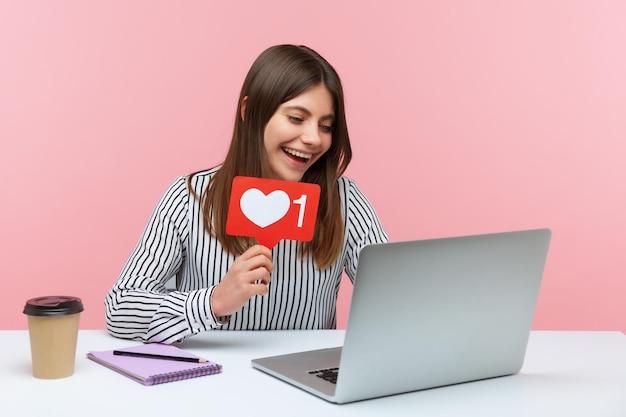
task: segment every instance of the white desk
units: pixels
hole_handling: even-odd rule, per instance
[[[523,369],[518,375],[435,389],[343,405],[333,405],[250,367],[251,358],[295,351],[341,345],[344,333],[340,331],[213,332],[199,335],[187,341],[182,347],[224,365],[222,374],[148,387],[143,386],[85,358],[88,350],[104,350],[127,346],[135,343],[110,337],[103,331],[80,331],[75,373],[72,377],[56,380],[37,380],[31,374],[28,331],[0,331],[0,397],[4,415],[49,417],[56,416],[177,416],[378,416],[478,416],[482,417],[545,416],[626,417],[626,335],[618,332],[532,332]]]

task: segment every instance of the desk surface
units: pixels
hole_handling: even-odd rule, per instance
[[[222,374],[148,387],[143,386],[87,359],[84,354],[91,350],[104,350],[128,346],[135,343],[114,338],[101,331],[80,331],[78,343],[75,374],[71,377],[57,380],[40,380],[31,376],[28,331],[0,331],[0,396],[3,409],[21,416],[168,416],[422,416],[551,416],[575,416],[626,417],[626,335],[616,332],[532,332],[524,366],[517,375],[342,405],[334,405],[251,368],[250,360],[256,357],[341,345],[343,341],[344,331],[325,331],[207,332],[185,342],[181,347],[222,364],[225,370]]]

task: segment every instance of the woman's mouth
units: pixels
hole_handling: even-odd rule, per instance
[[[307,153],[301,152],[296,150],[284,147],[281,149],[292,158],[300,162],[305,163],[309,161],[312,157],[314,155]]]

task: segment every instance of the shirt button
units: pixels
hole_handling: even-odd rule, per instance
[[[193,331],[197,332],[199,331],[201,327],[199,323],[196,322],[192,324],[192,327]]]

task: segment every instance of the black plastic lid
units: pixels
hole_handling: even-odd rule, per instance
[[[73,314],[81,312],[84,310],[81,299],[77,297],[67,296],[45,296],[31,299],[27,301],[23,313],[32,316],[57,316]]]

